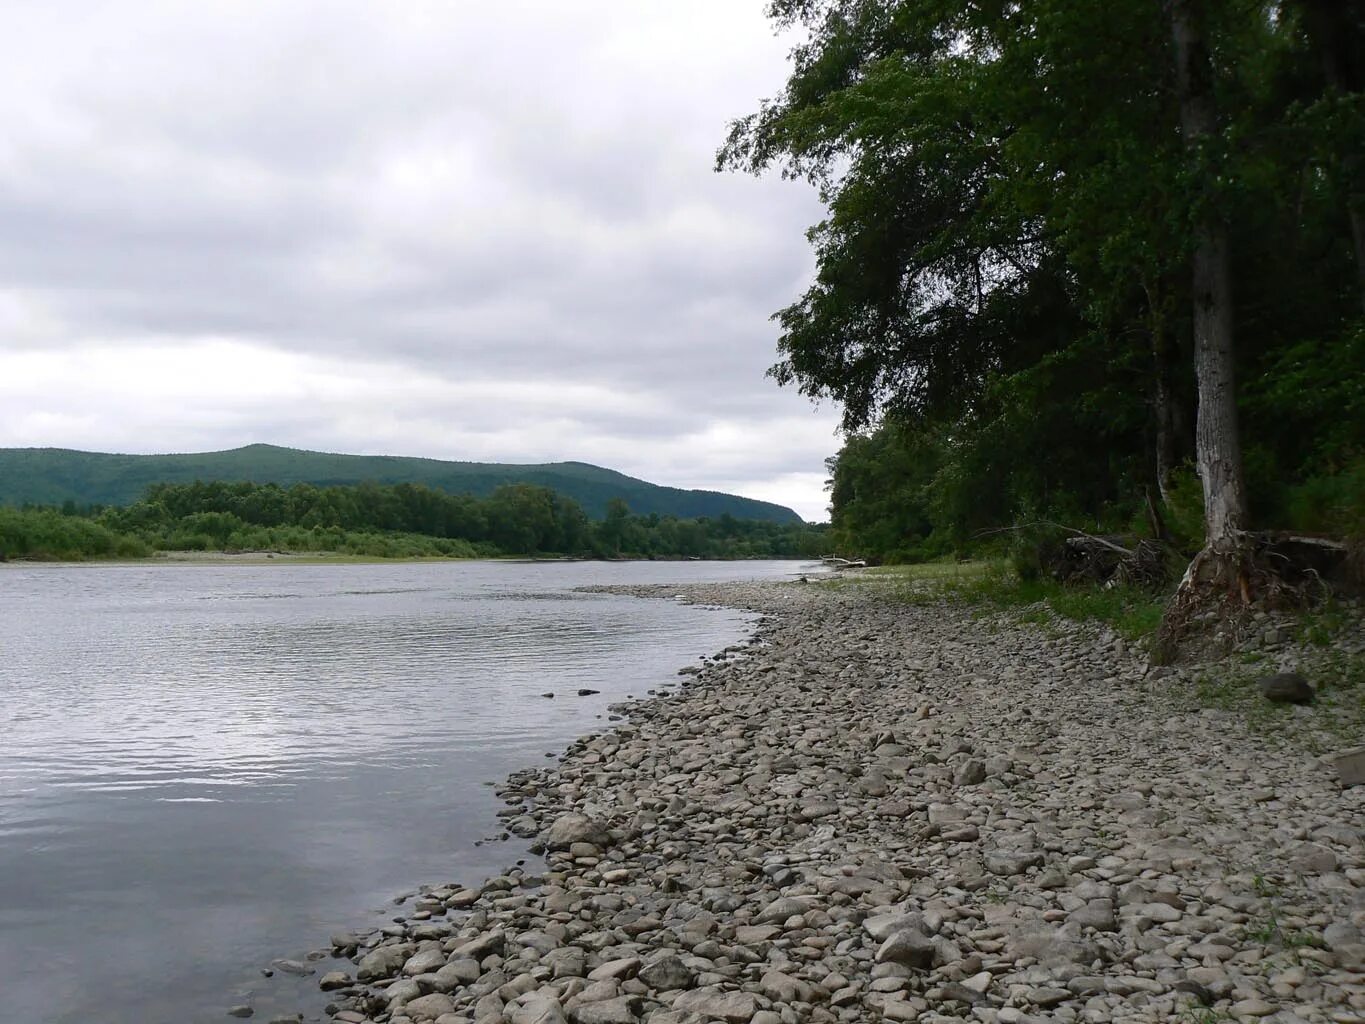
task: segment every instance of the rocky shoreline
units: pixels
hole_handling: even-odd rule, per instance
[[[780,583],[631,589],[627,592],[753,609],[765,615],[752,642],[683,670],[682,689],[622,708],[621,725],[575,743],[553,767],[515,774],[500,791],[508,832],[534,838],[547,860],[470,886],[426,887],[397,922],[368,933],[334,935],[332,954],[347,961],[320,977],[332,1019],[349,1024],[782,1024],[877,1021],[1184,1021],[1365,1022],[1365,786],[1344,787],[1316,750],[1341,746],[1341,715],[1329,707],[1280,708],[1273,733],[1252,731],[1240,713],[1192,703],[1193,671],[1156,673],[1105,630],[1071,625],[1049,630],[944,604],[890,605],[869,588]],[[1281,644],[1268,666],[1313,671],[1311,652]],[[1337,642],[1350,655],[1365,651],[1359,628]]]

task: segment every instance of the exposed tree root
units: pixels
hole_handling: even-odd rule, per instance
[[[1235,645],[1258,611],[1309,607],[1337,590],[1353,591],[1359,583],[1352,571],[1347,544],[1324,538],[1276,533],[1254,533],[1244,532],[1206,546],[1194,557],[1166,608],[1153,651],[1153,661],[1161,665],[1174,662],[1190,649]]]

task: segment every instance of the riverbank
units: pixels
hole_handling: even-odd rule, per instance
[[[352,959],[320,978],[338,1021],[652,1024],[975,1019],[987,1024],[1038,1021],[1365,1021],[1365,786],[1342,787],[1327,756],[1356,741],[1363,685],[1354,675],[1365,650],[1358,620],[1320,649],[1277,641],[1257,658],[1155,672],[1123,639],[1101,627],[1030,622],[941,602],[891,603],[872,586],[732,585],[631,589],[632,593],[743,607],[766,614],[753,643],[684,670],[681,691],[629,706],[616,730],[576,742],[553,768],[517,773],[502,790],[508,831],[548,845],[547,861],[466,887],[451,884],[424,890],[398,922],[368,934],[334,936],[335,951]],[[1299,667],[1321,690],[1313,707],[1262,707],[1247,674]]]

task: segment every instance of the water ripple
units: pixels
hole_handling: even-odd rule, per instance
[[[484,783],[600,727],[607,703],[671,681],[678,666],[741,636],[746,616],[572,591],[574,585],[716,577],[720,568],[706,565],[423,564],[389,566],[0,567],[0,964],[4,964],[6,1019],[65,1022],[217,1021],[236,980],[251,978],[261,952],[300,949],[396,889],[470,865],[471,843],[491,825],[495,803]],[[727,570],[736,577],[789,572],[791,567],[748,564]],[[60,991],[50,983],[55,964],[63,969]],[[578,699],[579,687],[602,692]]]

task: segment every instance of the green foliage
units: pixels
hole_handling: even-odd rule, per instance
[[[1163,504],[1163,517],[1174,543],[1184,550],[1197,550],[1204,542],[1204,526],[1202,485],[1192,467],[1186,465],[1175,472],[1169,480],[1166,500]]]
[[[935,537],[931,507],[933,499],[932,487],[940,459],[938,447],[928,438],[918,437],[909,431],[890,426],[866,435],[852,434],[837,457],[828,460],[832,508],[832,535],[836,550],[857,554],[872,561],[892,563],[921,561],[947,553],[942,537]]]
[[[799,517],[789,509],[774,504],[716,492],[662,487],[589,464],[502,465],[387,456],[361,456],[311,452],[258,444],[228,451],[182,455],[118,455],[51,449],[0,449],[0,504],[60,504],[67,499],[80,506],[132,504],[151,486],[160,483],[188,484],[200,480],[322,486],[371,483],[385,486],[411,484],[453,495],[487,497],[507,484],[528,484],[548,489],[576,501],[590,517],[601,518],[611,498],[623,498],[635,512],[690,518],[730,516],[784,523],[799,522]]]
[[[39,560],[81,560],[89,558],[129,558],[146,556],[152,551],[141,539],[120,533],[98,523],[53,509],[34,509],[22,510],[0,507],[0,560],[21,557]]]
[[[1088,530],[1148,529],[1148,495],[1166,494],[1162,517],[1177,546],[1192,550],[1203,543],[1202,489],[1190,466],[1195,425],[1191,256],[1204,223],[1227,224],[1233,256],[1237,375],[1253,524],[1365,536],[1365,324],[1349,209],[1365,191],[1365,85],[1323,69],[1328,48],[1365,49],[1360,19],[1343,15],[1325,29],[1304,14],[1308,6],[1252,2],[1204,5],[1220,124],[1197,153],[1189,154],[1177,99],[1169,7],[1140,0],[965,5],[944,0],[773,0],[769,13],[806,31],[781,94],[734,124],[718,159],[720,166],[758,173],[773,167],[817,183],[828,212],[810,231],[817,272],[807,291],[775,316],[780,328],[777,381],[842,404],[848,441],[830,465],[834,538],[842,552],[893,562],[998,549],[993,530],[1047,518]]]
[[[606,520],[595,524],[573,500],[542,487],[525,484],[505,484],[486,499],[454,495],[413,484],[318,487],[306,483],[284,488],[274,484],[230,483],[154,484],[143,500],[130,506],[87,511],[85,517],[72,510],[0,508],[0,556],[18,558],[140,557],[155,550],[323,552],[381,558],[553,555],[652,558],[765,558],[816,557],[828,543],[824,527],[733,518],[681,520],[671,517],[633,515],[623,500],[613,502]]]

